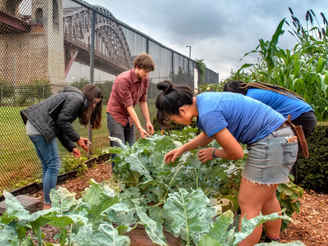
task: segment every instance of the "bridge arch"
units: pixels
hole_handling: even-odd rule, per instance
[[[95,68],[114,75],[117,75],[122,72],[131,68],[133,64],[132,58],[128,44],[122,29],[119,24],[112,20],[101,15],[97,14],[95,22]],[[91,27],[91,19],[92,11],[79,6],[78,8],[70,8],[64,9],[64,31],[65,53],[65,74],[67,75],[71,65],[75,61],[87,65],[89,64],[89,56],[88,52],[90,47]],[[108,15],[112,18],[115,18],[112,13],[105,8],[100,6],[95,6],[96,9]]]

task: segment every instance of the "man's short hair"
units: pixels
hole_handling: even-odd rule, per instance
[[[155,70],[155,64],[151,56],[146,53],[142,52],[139,56],[138,55],[134,61],[134,68],[144,69],[145,70],[150,72]]]

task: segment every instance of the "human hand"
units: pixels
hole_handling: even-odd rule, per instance
[[[74,148],[73,147],[72,152],[74,156],[74,157],[79,158],[81,155],[80,151],[76,148]]]
[[[199,160],[199,161],[204,162],[208,161],[213,159],[212,155],[213,151],[215,148],[203,148],[205,149],[201,149],[198,154]]]
[[[77,142],[78,145],[88,152],[89,152],[88,146],[89,140],[90,139],[86,138],[80,137],[80,138]]]
[[[155,134],[154,133],[154,129],[153,125],[149,122],[146,123],[147,132],[151,135]]]
[[[175,161],[177,157],[183,154],[184,152],[181,148],[177,148],[177,149],[172,150],[165,155],[164,159],[165,163],[170,164],[170,163]]]
[[[140,136],[143,138],[149,137],[149,135],[146,131],[146,130],[141,127],[140,129],[139,127]]]

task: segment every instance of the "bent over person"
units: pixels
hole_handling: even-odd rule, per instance
[[[241,81],[233,81],[233,80],[226,83],[224,87],[224,91],[228,92],[239,93],[257,100],[269,106],[273,109],[280,113],[287,119],[289,114],[291,116],[291,120],[294,125],[301,125],[306,139],[308,138],[314,130],[317,124],[317,120],[313,109],[302,97],[295,93],[283,87],[260,82],[245,83]],[[292,168],[291,172],[295,178],[294,183],[298,181],[297,163],[296,161]]]
[[[135,141],[135,124],[139,132],[141,137],[144,138],[154,133],[154,128],[150,120],[147,102],[147,92],[149,85],[149,80],[148,76],[150,72],[155,70],[155,65],[151,56],[145,53],[141,53],[134,61],[134,68],[119,74],[115,80],[108,103],[106,113],[107,111],[107,124],[109,131],[110,137],[115,137],[120,139],[125,144],[132,145]],[[146,121],[146,130],[142,127],[134,108],[138,102],[142,113]],[[118,143],[114,141],[110,141],[110,147],[116,146],[119,147]],[[112,154],[111,158],[113,159],[117,154]]]
[[[289,181],[288,174],[297,157],[298,147],[297,138],[290,126],[286,124],[283,116],[268,106],[256,100],[236,93],[224,92],[204,92],[194,97],[192,89],[185,85],[175,85],[170,81],[162,81],[157,84],[157,88],[162,91],[156,99],[157,117],[158,121],[162,126],[166,127],[170,121],[178,124],[189,125],[193,122],[193,118],[197,118],[197,127],[202,131],[196,138],[181,146],[166,153],[164,160],[168,164],[174,161],[185,152],[205,146],[215,140],[221,147],[217,149],[212,147],[201,149],[198,154],[199,160],[204,162],[217,158],[222,158],[230,160],[236,160],[241,158],[245,155],[241,144],[247,144],[248,154],[241,181],[238,199],[241,210],[239,229],[241,229],[241,221],[244,216],[249,220],[261,214],[266,215],[280,212],[281,208],[276,196],[276,190],[279,184]],[[266,242],[278,241],[281,227],[281,219],[264,222],[266,232]],[[249,235],[238,246],[250,246],[258,243],[262,233],[262,226],[260,225]]]
[[[63,91],[41,102],[31,106],[25,109],[20,112],[26,127],[27,134],[35,146],[37,154],[42,164],[42,174],[44,209],[50,209],[52,203],[49,196],[51,189],[56,187],[57,179],[61,164],[56,137],[63,146],[77,158],[81,156],[80,152],[76,147],[74,142],[88,152],[88,147],[89,139],[81,137],[73,128],[71,124],[75,119],[79,117],[79,123],[86,127],[90,122],[92,130],[101,128],[102,101],[103,95],[101,91],[96,85],[88,84],[80,90],[72,86],[65,87]]]

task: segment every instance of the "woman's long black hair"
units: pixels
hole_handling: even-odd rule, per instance
[[[90,119],[90,124],[92,129],[98,129],[101,127],[102,109],[102,102],[103,94],[99,87],[93,84],[88,84],[81,89],[81,91],[85,96],[89,102],[89,105],[87,109],[83,111],[80,117],[79,121],[81,125],[87,126]],[[93,108],[94,98],[101,98],[100,102],[97,104],[95,108]]]
[[[304,101],[304,99],[299,95],[283,87],[260,82],[257,82],[245,83],[241,81],[235,81],[234,80],[227,82],[224,86],[223,92],[224,91],[238,93],[245,95],[247,94],[247,90],[250,88],[256,88],[260,89],[269,90],[289,97],[292,98],[296,97],[297,98]]]
[[[157,115],[157,120],[163,127],[167,127],[169,123],[167,115],[179,115],[179,108],[185,105],[189,105],[193,104],[193,99],[194,95],[192,90],[189,86],[183,85],[175,85],[169,80],[165,80],[157,83],[157,88],[162,91],[158,96],[155,103],[158,110]]]

